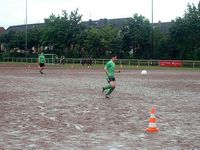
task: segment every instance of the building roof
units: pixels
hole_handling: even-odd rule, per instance
[[[117,28],[120,28],[127,22],[128,18],[121,18],[113,19],[109,19],[103,18],[105,19],[95,20],[91,20],[82,22],[84,25],[89,26],[95,26],[102,27],[100,26],[110,25]]]
[[[0,27],[0,35],[4,33],[6,30],[5,31],[4,27]]]
[[[22,24],[24,25],[19,25],[11,26],[7,28],[6,32],[13,31],[25,31],[26,29],[26,24]],[[30,29],[39,28],[37,27],[42,27],[46,24],[42,23],[38,23],[34,24],[27,24],[27,28],[28,30]]]
[[[93,26],[91,27],[95,26],[100,27],[107,25],[111,25],[112,26],[120,29],[128,20],[128,18],[109,19],[103,18],[105,19],[95,20],[84,21],[81,23],[87,26]],[[157,23],[153,23],[153,27],[158,28],[163,32],[168,32],[170,27],[173,25],[173,22],[159,22]],[[22,31],[26,30],[26,25],[24,24],[25,25],[19,25],[7,27],[9,28],[5,31],[7,32],[12,31]],[[38,23],[36,24],[27,24],[27,28],[28,30],[31,29],[39,27],[41,27],[45,26],[45,23]]]
[[[173,26],[174,22],[163,22],[163,23],[159,21],[158,23],[154,23],[153,26],[155,28],[159,28],[161,32],[168,32],[171,27]]]

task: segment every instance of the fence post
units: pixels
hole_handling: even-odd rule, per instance
[[[193,70],[195,66],[195,62],[193,60]]]

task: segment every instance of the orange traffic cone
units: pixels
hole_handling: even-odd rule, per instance
[[[156,108],[152,107],[151,113],[149,121],[149,126],[146,130],[146,132],[153,133],[160,131],[159,130],[156,126],[156,122],[155,113],[155,109]]]

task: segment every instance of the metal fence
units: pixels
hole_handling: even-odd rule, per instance
[[[151,60],[133,59],[118,59],[116,62],[117,65],[121,65],[138,66],[158,66],[160,65],[159,60]],[[4,57],[3,60],[3,62],[16,62],[33,63],[37,63],[38,58],[24,58],[8,57]],[[182,60],[182,67],[193,68],[200,68],[200,61],[196,61]],[[81,60],[81,58],[66,58],[65,61],[65,63],[70,64],[80,64]],[[104,64],[110,59],[92,59],[92,64]],[[46,58],[46,63],[51,64],[55,64],[55,62],[58,62],[53,58]]]
[[[21,63],[19,62],[30,63],[37,63],[38,62],[38,58],[24,58],[10,57],[4,57],[3,60],[3,62],[17,62]],[[55,63],[55,59],[49,58],[44,59],[47,61],[45,62],[51,64]]]

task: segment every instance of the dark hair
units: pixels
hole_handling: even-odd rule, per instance
[[[116,55],[118,54],[113,54],[115,53],[111,54],[111,58],[118,56]]]

